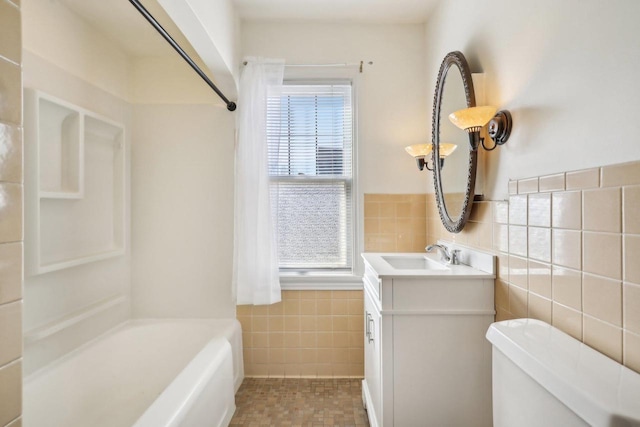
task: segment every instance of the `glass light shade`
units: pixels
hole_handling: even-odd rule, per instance
[[[457,145],[452,143],[440,143],[439,157],[441,158],[445,158],[451,154],[457,149]]]
[[[432,144],[416,144],[409,146],[405,147],[406,152],[415,158],[423,157],[425,158],[431,153],[432,149]],[[450,155],[457,149],[457,145],[452,143],[440,143],[440,150],[439,154],[440,158],[444,158]]]
[[[497,111],[497,108],[492,106],[482,106],[480,107],[475,107],[459,110],[452,113],[449,116],[450,121],[456,126],[461,129],[469,131],[474,131],[485,126],[495,115]]]
[[[423,157],[425,158],[431,153],[432,149],[432,144],[430,143],[428,144],[415,144],[405,147],[406,152],[410,155],[415,158]]]

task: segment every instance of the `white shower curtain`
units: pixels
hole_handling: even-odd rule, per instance
[[[271,304],[281,301],[276,231],[275,227],[277,223],[273,217],[270,199],[267,136],[267,101],[269,94],[277,93],[282,85],[284,70],[284,61],[259,58],[247,58],[240,79],[238,107],[238,135],[236,144],[235,167],[235,218],[233,284],[237,304]]]

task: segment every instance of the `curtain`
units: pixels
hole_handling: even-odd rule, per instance
[[[284,61],[259,58],[247,58],[240,78],[238,108],[238,133],[235,156],[235,215],[233,285],[237,304],[271,304],[281,301],[276,225],[270,198],[267,135],[267,100],[279,91],[282,85],[284,70]]]

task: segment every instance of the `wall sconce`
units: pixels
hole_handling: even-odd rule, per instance
[[[469,108],[453,112],[449,116],[450,121],[459,128],[469,133],[477,133],[479,141],[484,149],[488,151],[492,151],[499,145],[503,145],[508,140],[512,126],[512,118],[510,112],[506,110],[497,111],[497,107],[487,106]],[[489,122],[488,135],[494,142],[494,146],[488,149],[484,143],[484,138],[479,137],[479,131]],[[477,150],[477,146],[472,148]]]
[[[423,170],[426,165],[427,170],[433,171],[434,169],[428,165],[427,156],[431,155],[433,145],[430,143],[428,144],[416,144],[405,147],[406,152],[410,155],[415,158],[419,170]],[[440,157],[439,161],[441,170],[444,166],[444,159],[456,150],[457,146],[456,144],[448,143],[441,143],[439,153]]]

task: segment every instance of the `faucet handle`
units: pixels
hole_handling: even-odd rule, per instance
[[[450,260],[450,264],[455,265],[459,265],[460,261],[459,259],[460,253],[461,251],[458,249],[453,249],[451,252]]]

